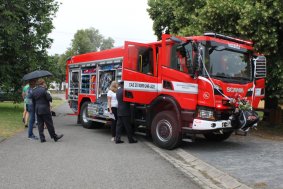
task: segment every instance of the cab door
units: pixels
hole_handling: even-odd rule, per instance
[[[154,45],[143,44],[139,43],[131,42],[125,42],[125,53],[124,57],[122,78],[124,81],[124,90],[125,88],[124,96],[124,100],[129,102],[133,102],[143,104],[149,104],[157,95],[158,86],[157,81],[157,68],[156,59],[157,51]]]

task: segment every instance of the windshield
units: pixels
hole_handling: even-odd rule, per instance
[[[252,81],[252,71],[251,56],[248,50],[244,49],[236,48],[232,48],[227,45],[221,44],[214,42],[210,42],[209,45],[205,45],[205,62],[206,68],[210,76],[210,77],[221,78],[227,78],[237,80],[241,80]]]

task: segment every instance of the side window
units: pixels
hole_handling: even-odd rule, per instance
[[[186,66],[187,60],[186,52],[185,48],[181,45],[177,44],[174,44],[171,49],[171,57],[170,68],[180,71],[185,72],[187,73],[188,71]]]
[[[189,43],[185,45],[175,44],[171,46],[170,68],[183,72],[188,73],[192,72],[191,71],[192,63],[192,47],[191,43]]]
[[[152,48],[140,47],[139,46],[138,56],[137,67],[137,71],[146,74],[153,75],[153,52]]]
[[[150,75],[153,75],[153,49],[149,47],[140,46],[134,45],[129,45],[128,48],[128,63],[126,64],[125,65],[126,68],[139,72]]]

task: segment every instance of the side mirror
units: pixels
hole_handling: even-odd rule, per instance
[[[199,74],[199,51],[196,43],[192,43],[193,55],[192,68],[192,72],[191,74],[193,78],[197,78]]]
[[[253,59],[254,61],[255,71],[254,75],[256,79],[261,78],[265,78],[266,76],[266,57],[264,56],[258,56],[257,58]]]

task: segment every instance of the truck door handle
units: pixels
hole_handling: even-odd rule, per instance
[[[166,89],[173,90],[173,87],[171,82],[170,81],[164,80],[163,83],[163,88]]]
[[[127,91],[126,89],[125,93],[125,97],[128,98],[133,98],[133,93],[131,91]]]

